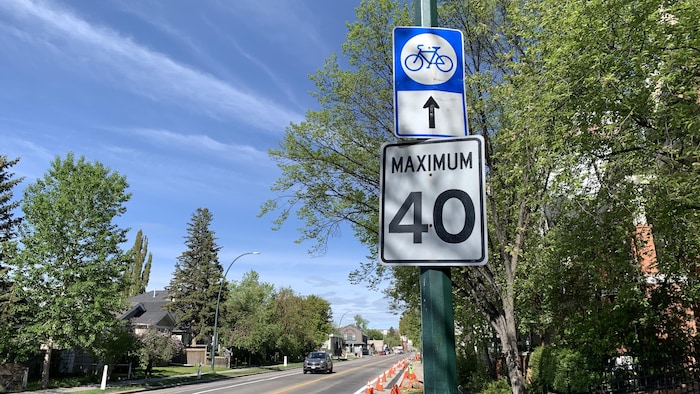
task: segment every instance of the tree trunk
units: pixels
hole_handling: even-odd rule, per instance
[[[508,333],[505,337],[501,336],[501,343],[505,360],[507,371],[513,394],[526,394],[526,389],[523,372],[521,368],[520,360],[518,356],[517,339],[514,328],[511,333]]]
[[[523,371],[522,371],[518,355],[517,338],[516,328],[514,322],[505,315],[501,315],[491,321],[491,325],[497,333],[499,337],[502,350],[502,354],[505,359],[505,363],[504,368],[506,369],[513,394],[525,394],[526,390]]]
[[[458,270],[462,277],[460,283],[467,286],[457,288],[463,295],[469,297],[478,304],[492,328],[497,334],[499,338],[502,352],[505,357],[505,365],[511,386],[513,394],[524,394],[526,391],[524,375],[520,365],[518,354],[517,331],[515,322],[514,301],[513,292],[507,289],[503,290],[499,287],[489,266]],[[513,280],[511,276],[510,285],[512,289]]]
[[[42,389],[47,389],[49,381],[49,373],[51,362],[52,345],[47,345],[42,366],[41,381],[41,385]]]

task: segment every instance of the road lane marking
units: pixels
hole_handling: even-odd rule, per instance
[[[257,379],[252,381],[239,383],[223,387],[209,389],[192,393],[195,394],[202,394],[209,393],[217,391],[224,390],[256,383],[263,381],[270,381],[294,375],[297,372],[277,376],[273,377]]]
[[[320,378],[299,384],[277,391],[276,391],[271,394],[280,394],[314,383],[336,376],[344,374],[369,366],[373,365],[378,364],[385,360],[377,360],[379,361],[369,363],[340,372],[334,373],[335,374],[330,374]]]

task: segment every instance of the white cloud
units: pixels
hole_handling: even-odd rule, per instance
[[[232,158],[239,161],[245,158],[249,160],[267,160],[267,153],[257,149],[249,145],[233,144],[226,144],[216,140],[206,135],[181,134],[171,131],[162,129],[136,128],[131,130],[140,136],[149,140],[153,143],[161,146],[166,145],[191,151],[197,151],[207,154],[216,154],[221,155],[226,158]]]
[[[29,43],[44,42],[56,48],[55,53],[62,53],[66,58],[76,62],[76,66],[95,71],[95,67],[105,73],[105,78],[111,75],[121,87],[156,101],[163,101],[202,113],[212,117],[237,120],[275,134],[281,134],[290,122],[297,122],[303,119],[303,114],[288,109],[245,90],[234,87],[210,75],[179,63],[164,54],[153,51],[110,29],[92,25],[69,11],[48,3],[16,0],[18,1],[0,1],[0,8],[10,12],[17,19],[26,24],[24,34],[16,33],[18,39],[31,33],[31,37],[41,36],[28,41]]]

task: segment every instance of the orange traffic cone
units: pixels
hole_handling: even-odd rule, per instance
[[[374,394],[374,390],[369,380],[366,389],[365,394]]]
[[[381,378],[381,382],[383,383],[387,381],[386,374],[386,372],[382,374]]]
[[[376,383],[374,389],[377,391],[383,391],[384,389],[384,388],[380,380],[381,380],[379,376],[376,381]]]
[[[396,384],[395,384],[392,389],[390,393],[391,394],[401,394],[401,392],[399,386]]]

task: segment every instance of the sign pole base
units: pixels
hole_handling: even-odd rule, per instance
[[[432,268],[420,267],[421,308],[422,332],[422,353],[421,358],[424,364],[424,394],[457,394],[456,363],[453,310],[452,301],[452,287],[449,267]]]

